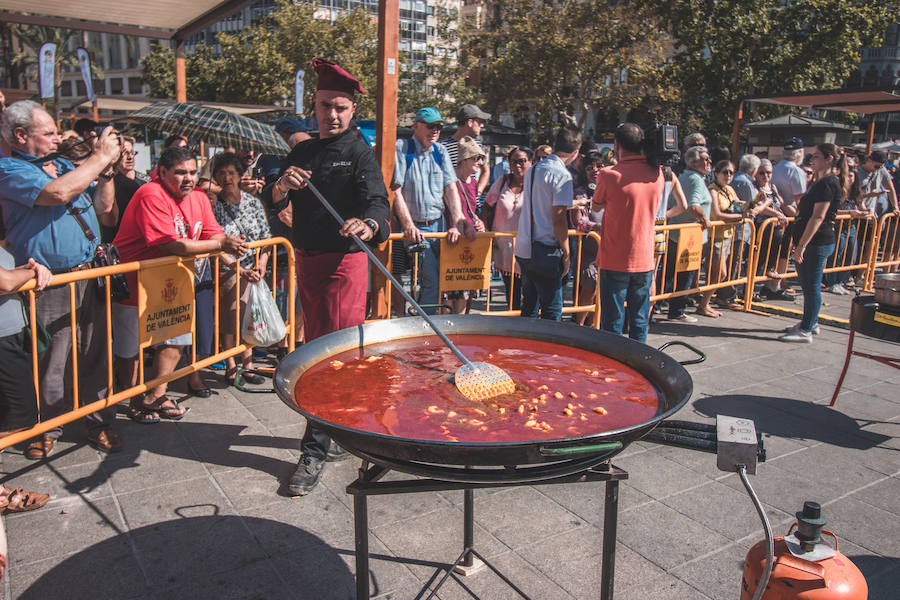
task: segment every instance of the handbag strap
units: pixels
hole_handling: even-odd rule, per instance
[[[531,169],[530,185],[529,192],[529,208],[530,220],[531,232],[530,230],[531,243],[533,244],[535,240],[535,231],[533,214],[534,210],[533,201],[533,190],[536,164]]]
[[[70,201],[65,204],[67,212],[77,221],[83,233],[89,242],[93,243],[96,239],[96,236],[93,232],[88,224],[77,209],[73,205],[71,201]]]

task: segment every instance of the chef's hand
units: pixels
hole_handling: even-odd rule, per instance
[[[363,241],[368,241],[373,238],[374,232],[368,225],[358,218],[351,218],[346,220],[340,230],[340,234],[344,237],[350,237],[354,235],[358,236]]]
[[[44,265],[35,261],[32,257],[28,262],[28,267],[35,271],[35,280],[36,278],[35,291],[43,290],[48,285],[49,285],[52,279],[52,274],[48,268]]]
[[[420,242],[424,239],[422,233],[415,225],[411,220],[409,223],[403,226],[404,236],[406,241],[412,244],[416,244]]]
[[[289,166],[276,183],[275,186],[280,192],[285,193],[289,190],[295,190],[305,188],[307,184],[307,179],[311,176],[311,172],[295,166]]]
[[[249,249],[243,234],[238,236],[226,236],[222,242],[222,249],[228,253],[238,257],[243,256]]]

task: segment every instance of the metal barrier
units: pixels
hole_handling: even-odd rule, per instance
[[[752,256],[752,249],[747,241],[755,239],[755,227],[752,220],[745,219],[739,222],[729,223],[718,221],[712,222],[708,235],[708,240],[701,250],[701,263],[694,284],[681,289],[677,289],[679,279],[676,270],[678,248],[677,239],[673,239],[672,232],[677,232],[678,236],[684,231],[700,229],[700,225],[695,223],[658,225],[654,228],[657,235],[662,234],[666,237],[663,253],[657,253],[656,284],[656,292],[650,296],[652,302],[699,293],[708,292],[739,285],[747,285],[749,278],[749,267]],[[662,273],[662,287],[658,284]]]
[[[590,237],[599,245],[600,237],[595,231],[586,233],[570,230],[569,237],[576,239],[576,251],[571,258],[575,271],[574,285],[575,293],[573,304],[563,307],[564,314],[589,312],[594,315],[593,327],[599,328],[600,305],[595,281],[593,293],[594,301],[588,304],[578,304],[578,291],[581,287],[582,247],[585,237]],[[512,294],[507,297],[505,310],[496,310],[492,305],[492,289],[488,286],[484,310],[477,311],[482,314],[490,314],[500,316],[518,316],[521,311],[512,309],[513,303]],[[396,251],[407,252],[401,243],[404,238],[403,233],[395,233],[390,235],[387,244],[387,264],[392,265],[393,256]],[[415,298],[419,285],[419,253],[413,253],[411,263],[410,292]],[[477,233],[477,237],[504,238],[511,238],[515,244],[516,233],[489,232]],[[394,294],[387,294],[388,302],[388,318],[394,318]],[[424,233],[422,238],[431,239],[442,239],[447,237],[447,233]],[[513,253],[511,271],[515,273],[515,257]],[[490,251],[493,253],[493,243]],[[443,308],[449,309],[447,305]]]
[[[873,243],[865,279],[865,290],[870,292],[874,291],[874,280],[877,269],[882,269],[886,272],[894,272],[900,268],[900,230],[900,215],[893,213],[885,213],[878,222],[877,235]]]
[[[835,220],[835,233],[837,242],[834,253],[827,259],[824,270],[825,274],[847,271],[859,271],[864,281],[868,281],[874,272],[873,258],[881,227],[872,214],[860,217],[848,215],[836,215]],[[753,289],[755,284],[771,281],[776,278],[771,273],[777,274],[777,279],[788,279],[797,275],[792,261],[793,247],[791,236],[780,227],[778,218],[772,217],[760,224],[755,240],[752,259],[753,265],[745,296],[745,310],[751,310],[753,302]],[[794,218],[787,218],[789,224],[794,222]]]
[[[71,354],[72,378],[72,409],[62,414],[45,420],[40,417],[40,374],[38,370],[37,329],[34,281],[30,281],[18,290],[27,294],[27,308],[30,326],[33,378],[38,406],[39,419],[36,425],[0,438],[0,450],[133,397],[157,386],[183,377],[224,359],[235,356],[253,346],[240,342],[241,315],[240,310],[241,283],[238,276],[235,291],[236,310],[235,319],[235,344],[227,348],[221,348],[221,330],[219,319],[220,253],[200,254],[191,258],[209,258],[214,265],[214,330],[213,355],[197,361],[196,343],[192,344],[190,364],[165,376],[145,381],[143,363],[143,352],[138,351],[138,384],[115,392],[114,359],[112,350],[113,329],[111,319],[110,276],[122,273],[130,273],[161,266],[178,264],[180,257],[167,257],[55,275],[50,287],[69,286],[71,340],[73,350]],[[103,277],[106,283],[104,301],[107,332],[112,332],[106,339],[106,357],[107,397],[80,406],[78,378],[78,345],[76,321],[76,282],[89,280]],[[286,250],[288,273],[288,317],[285,321],[289,350],[295,346],[294,327],[296,278],[294,249],[288,240],[279,237],[248,243],[249,248],[272,248],[271,268],[272,276],[271,292],[275,294],[275,279],[278,275],[278,261],[276,247],[281,246]],[[191,326],[192,337],[196,341],[196,300],[192,298],[194,313]],[[88,368],[103,368],[103,365],[89,365]],[[138,290],[131,290],[132,295]]]

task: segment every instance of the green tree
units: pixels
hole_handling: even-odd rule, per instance
[[[538,127],[549,127],[560,113],[572,115],[580,107],[583,119],[591,107],[624,109],[636,106],[648,98],[665,97],[666,89],[659,85],[667,38],[654,11],[643,2],[585,2],[581,0],[562,0],[552,3],[535,3],[528,0],[497,0],[489,5],[492,15],[485,32],[466,42],[471,52],[480,47],[480,55],[484,57],[481,84],[489,105],[495,110],[514,112],[523,104],[528,104],[536,118]]]
[[[187,75],[187,99],[192,100],[225,100],[220,97],[222,63],[221,59],[214,56],[211,46],[200,44],[195,52],[186,56],[185,65]],[[175,62],[175,54],[173,49],[160,44],[155,44],[141,62],[143,79],[150,87],[150,98],[174,99],[176,95],[174,70]]]
[[[889,22],[889,6],[865,0],[704,0],[656,0],[657,8],[670,26],[677,50],[667,64],[665,83],[678,94],[665,108],[668,115],[685,130],[701,130],[713,137],[730,137],[735,110],[741,96],[797,92],[839,87],[859,63],[861,48],[877,43]],[[775,109],[754,105],[756,111],[785,112],[783,106]]]

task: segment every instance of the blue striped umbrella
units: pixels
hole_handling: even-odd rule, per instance
[[[259,153],[282,155],[289,153],[290,148],[272,127],[243,116],[223,110],[196,104],[181,103],[157,102],[130,114],[127,118],[136,121],[154,129],[184,136],[191,139],[204,141],[212,145],[225,147],[232,146],[241,150],[253,150]]]

